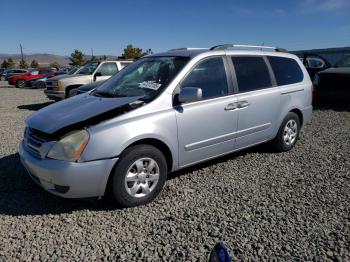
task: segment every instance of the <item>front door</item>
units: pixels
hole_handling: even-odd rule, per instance
[[[179,163],[181,167],[226,153],[234,150],[234,142],[237,123],[236,97],[232,94],[232,90],[227,80],[227,72],[225,68],[224,57],[217,56],[203,60],[197,64],[182,82],[179,88],[188,87],[194,87],[201,88],[203,97],[201,101],[178,105],[175,108],[178,129]]]

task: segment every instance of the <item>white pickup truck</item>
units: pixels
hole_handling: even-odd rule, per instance
[[[79,86],[87,84],[94,82],[103,81],[107,79],[113,75],[118,72],[123,68],[133,62],[129,60],[113,61],[89,62],[75,75],[59,75],[55,77],[51,78],[46,81],[46,86],[45,93],[49,99],[55,100],[59,100],[67,98],[75,95]]]

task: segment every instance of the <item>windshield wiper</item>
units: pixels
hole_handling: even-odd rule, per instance
[[[125,95],[113,94],[105,92],[102,92],[94,91],[92,94],[98,97],[112,97],[114,98],[119,97],[128,97]]]

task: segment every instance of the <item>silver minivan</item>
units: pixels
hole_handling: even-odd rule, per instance
[[[94,90],[46,107],[32,114],[26,121],[24,136],[19,149],[21,160],[33,180],[46,190],[56,195],[68,198],[81,198],[100,197],[109,194],[119,206],[129,207],[147,203],[158,195],[164,185],[168,173],[200,162],[269,141],[277,151],[287,151],[293,148],[298,139],[301,128],[310,120],[312,111],[312,83],[303,65],[296,56],[278,48],[253,46],[220,45],[207,49],[196,49],[182,48],[144,57],[134,62]]]

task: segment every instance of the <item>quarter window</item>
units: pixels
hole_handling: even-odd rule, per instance
[[[118,72],[118,69],[116,64],[114,63],[105,63],[103,64],[102,64],[100,68],[99,67],[98,72],[102,74],[102,76],[109,76],[114,74]]]
[[[294,59],[283,57],[268,56],[268,59],[270,63],[274,73],[278,86],[292,84],[300,82],[303,80],[303,73],[298,64]]]
[[[207,99],[212,98],[223,96],[228,94],[228,87],[225,68],[222,57],[216,57],[207,59],[201,62],[197,65],[195,67],[182,83],[180,87],[196,87],[202,89],[202,95],[203,99]]]
[[[263,57],[259,57],[249,56],[246,57],[240,56],[236,57],[232,57],[232,61],[235,69],[238,85],[239,92],[247,92],[261,89],[268,88],[272,86],[270,77],[268,69]]]

